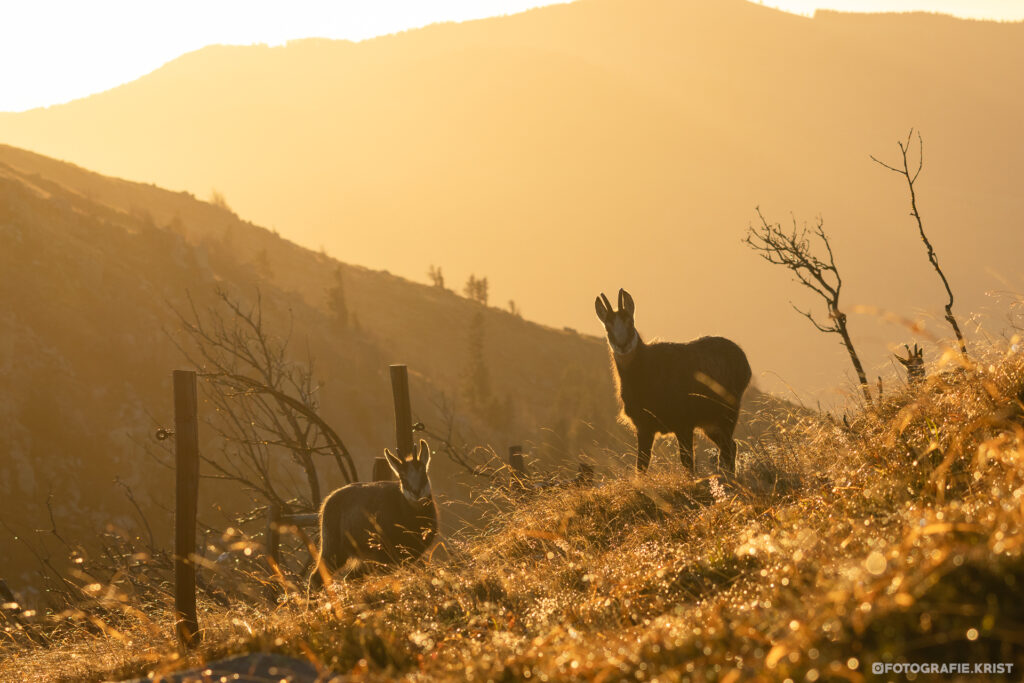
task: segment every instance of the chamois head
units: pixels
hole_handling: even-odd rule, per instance
[[[595,306],[597,315],[605,327],[612,350],[617,354],[623,355],[633,352],[639,343],[639,337],[634,326],[634,318],[635,304],[630,294],[621,288],[618,295],[618,310],[614,312],[606,296],[602,293],[595,299]]]
[[[923,357],[923,351],[916,342],[912,350],[908,345],[904,345],[908,356],[905,358],[895,354],[896,359],[904,366],[908,375],[908,384],[913,385],[919,383],[925,379],[925,373]]]
[[[418,451],[403,460],[386,448],[385,455],[388,464],[396,476],[403,495],[411,502],[430,499],[432,494],[428,474],[430,459],[430,450],[426,440],[420,439]]]

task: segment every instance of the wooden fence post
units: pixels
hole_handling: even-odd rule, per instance
[[[594,482],[594,468],[592,464],[580,462],[578,466],[578,474],[573,483],[581,487],[592,487]]]
[[[193,645],[198,639],[199,633],[196,609],[196,584],[195,567],[192,557],[196,550],[196,532],[199,464],[196,372],[175,370],[173,376],[175,424],[176,482],[175,545],[175,631],[180,643],[185,646]]]
[[[280,558],[280,525],[282,521],[279,503],[273,502],[268,505],[267,512],[267,525],[265,535],[265,556],[271,572],[271,579],[265,586],[267,598],[271,603],[276,603],[279,590],[274,581],[280,574],[279,566]]]
[[[521,479],[526,475],[522,448],[520,445],[514,445],[509,447],[509,453],[508,460],[514,476]]]
[[[266,555],[268,559],[273,560],[274,565],[279,564],[280,525],[281,521],[280,505],[276,503],[272,503],[268,506],[267,513],[267,527],[265,536],[266,548]]]
[[[11,620],[19,628],[28,635],[33,642],[44,647],[49,647],[49,641],[38,633],[34,624],[26,622],[23,620],[19,613],[22,609],[13,593],[4,579],[0,578],[0,600],[2,600],[2,604],[0,604],[0,617]]]
[[[521,491],[527,488],[525,464],[521,445],[514,445],[509,447],[508,461],[509,469],[509,486],[510,490],[514,490]]]
[[[391,481],[395,478],[393,473],[385,458],[383,457],[377,457],[374,462],[373,469],[373,481]]]
[[[397,456],[403,460],[413,454],[413,439],[411,409],[407,366],[398,364],[390,366],[390,371],[395,409]]]

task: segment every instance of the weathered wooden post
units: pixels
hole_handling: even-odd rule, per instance
[[[526,472],[521,445],[513,445],[509,447],[508,463],[510,468],[509,487],[512,490],[525,490],[526,486]]]
[[[279,503],[272,503],[268,506],[267,513],[267,525],[265,537],[266,549],[266,557],[273,562],[273,567],[279,564],[280,527],[281,521],[281,515]]]
[[[395,410],[397,456],[403,460],[413,454],[413,438],[411,408],[407,366],[400,364],[390,365],[390,370]]]
[[[271,580],[265,586],[266,597],[272,603],[276,603],[278,592],[278,586],[272,581],[280,575],[279,565],[280,559],[280,526],[282,519],[279,503],[273,502],[268,505],[267,512],[267,524],[265,534],[265,557],[271,573]]]
[[[394,480],[394,475],[389,465],[384,457],[377,457],[374,462],[373,469],[373,481],[389,481]]]
[[[4,579],[0,578],[0,613],[0,617],[12,620],[16,627],[23,631],[35,643],[44,647],[49,647],[49,641],[38,633],[34,625],[23,620],[19,613],[22,609],[13,593]]]
[[[593,486],[594,478],[594,468],[592,464],[580,462],[578,466],[578,474],[573,484],[583,487],[589,487]]]
[[[518,445],[509,446],[509,457],[508,455],[509,464],[515,477],[522,479],[526,475],[524,461],[522,450],[522,446]]]
[[[196,372],[176,370],[173,375],[175,426],[176,482],[175,544],[175,631],[180,643],[185,646],[190,646],[198,640],[199,634],[196,609],[196,584],[195,567],[192,557],[196,549],[196,534],[199,462]]]

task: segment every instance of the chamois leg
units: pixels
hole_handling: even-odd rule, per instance
[[[321,547],[317,555],[313,558],[312,567],[309,577],[308,584],[308,592],[311,593],[321,590],[324,585],[323,577],[321,573],[322,568],[327,568],[327,564],[325,560],[325,551],[323,545],[322,533],[321,535]]]
[[[325,570],[328,576],[332,576],[337,569],[344,566],[347,561],[347,554],[342,554],[340,558],[336,555],[331,557],[324,555],[314,563],[310,576],[308,586],[310,592],[320,591],[324,586],[324,581],[322,571]],[[340,564],[336,563],[340,559]]]
[[[642,430],[638,428],[637,433],[637,472],[645,472],[649,466],[654,438],[654,432]]]
[[[317,592],[323,588],[323,580],[319,570],[319,564],[314,564],[314,565],[308,581],[307,592],[311,594]]]
[[[737,449],[733,436],[735,425],[734,421],[727,424],[711,426],[705,430],[708,436],[719,449],[719,457],[718,472],[729,476],[735,475],[735,461]]]
[[[309,581],[310,592],[322,589],[324,585],[323,571],[325,570],[328,576],[334,576],[336,572],[347,564],[354,548],[345,540],[340,540],[335,536],[330,524],[321,533],[321,548],[320,553],[313,565]]]
[[[686,427],[675,432],[676,437],[678,442],[680,459],[683,466],[688,469],[691,473],[695,473],[695,468],[693,448],[693,427]]]

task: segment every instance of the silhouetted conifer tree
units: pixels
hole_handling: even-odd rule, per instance
[[[344,330],[348,329],[350,321],[350,315],[347,303],[342,270],[340,266],[335,269],[334,276],[334,284],[327,290],[328,302],[328,307],[334,317],[336,323],[340,329]]]
[[[466,297],[470,299],[478,302],[486,306],[489,298],[489,285],[486,277],[478,278],[472,273],[469,277],[463,290]]]
[[[478,310],[471,319],[467,341],[467,364],[465,376],[465,395],[470,405],[475,409],[481,412],[485,411],[492,398],[491,387],[489,372],[484,356],[485,334],[485,324],[483,312]]]
[[[265,249],[261,249],[255,254],[253,262],[253,267],[258,277],[262,280],[271,280],[273,277],[273,272],[268,253]]]
[[[428,275],[434,287],[441,289],[445,289],[445,282],[443,273],[441,268],[432,264],[428,270]]]
[[[216,189],[212,189],[210,194],[209,203],[217,207],[233,213],[233,212],[228,204],[224,195]]]

